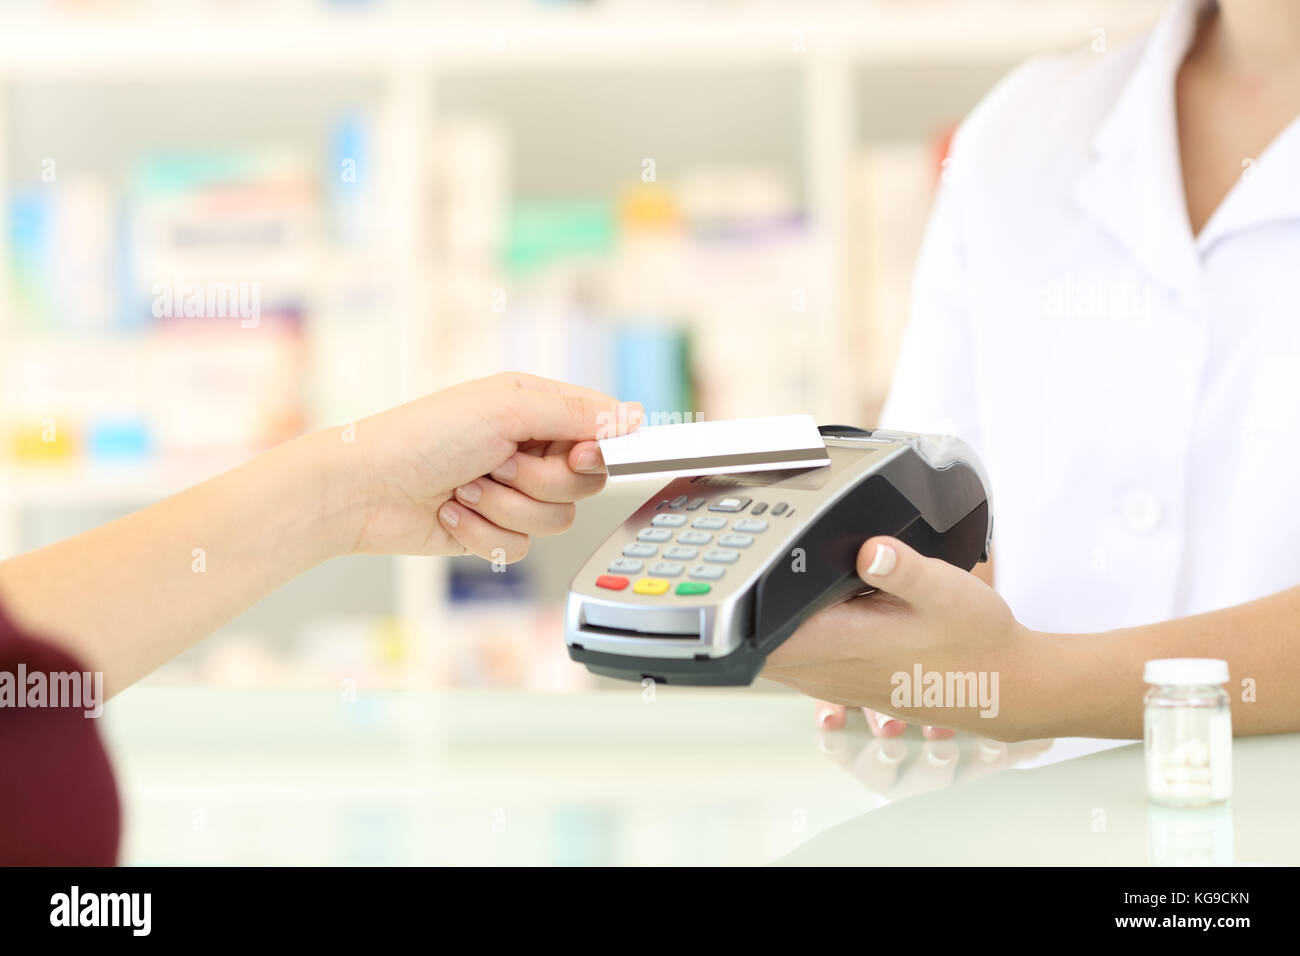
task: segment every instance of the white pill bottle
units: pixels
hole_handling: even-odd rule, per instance
[[[1153,685],[1144,698],[1145,753],[1148,795],[1151,802],[1172,807],[1196,807],[1220,805],[1230,798],[1232,786],[1232,737],[1230,699],[1222,685],[1230,679],[1226,660],[1205,658],[1174,658],[1146,661],[1143,681]]]

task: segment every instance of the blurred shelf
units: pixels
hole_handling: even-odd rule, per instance
[[[160,462],[153,460],[117,464],[84,462],[18,464],[13,462],[0,463],[0,502],[21,507],[141,507],[169,496],[240,465],[260,452],[251,450],[224,452],[188,461]],[[654,481],[610,485],[601,496],[614,507],[633,510],[664,482]]]
[[[667,117],[654,142],[685,143],[682,160],[693,162],[710,135],[695,135],[677,104],[694,105],[705,133],[725,139],[746,159],[758,158],[810,183],[806,212],[817,241],[850,248],[844,184],[864,124],[903,140],[956,117],[1010,64],[1036,53],[1085,48],[1099,29],[1112,45],[1152,22],[1164,0],[878,0],[874,2],[619,2],[560,9],[529,3],[389,3],[393,9],[252,14],[218,8],[190,18],[107,9],[39,15],[29,6],[0,20],[0,201],[48,155],[59,155],[61,168],[111,175],[130,157],[112,146],[146,135],[148,145],[214,140],[191,124],[149,130],[115,118],[132,110],[107,110],[84,138],[66,136],[67,148],[44,152],[44,123],[75,131],[105,106],[127,103],[153,125],[183,108],[192,119],[222,123],[220,143],[281,137],[309,148],[328,123],[326,109],[352,103],[354,87],[375,122],[377,200],[385,211],[368,248],[313,243],[292,259],[259,265],[310,290],[301,337],[320,364],[309,371],[308,421],[333,422],[409,398],[433,387],[428,356],[443,356],[441,336],[477,314],[443,308],[442,287],[461,277],[471,302],[486,302],[484,286],[499,281],[489,268],[466,276],[464,264],[436,256],[430,209],[435,157],[462,115],[523,116],[553,129],[556,115],[569,111],[603,140],[619,143],[618,130],[575,103],[573,92],[600,74],[605,95],[639,121],[646,104],[621,96],[674,75],[679,82],[650,103]],[[27,463],[0,460],[0,558],[30,545],[31,528],[61,511],[135,510],[226,471],[255,452],[197,453],[182,461]],[[69,334],[28,331],[7,269],[0,269],[0,335],[10,358],[62,372],[0,389],[0,415],[45,407],[23,391],[81,386],[73,412],[93,408],[94,390],[66,371],[77,362],[120,369],[148,368],[157,330]],[[397,616],[421,636],[446,630],[451,562],[402,557],[373,588],[393,591]],[[599,539],[663,483],[653,481],[616,485],[583,506],[584,525],[536,552],[557,580]],[[691,97],[714,76],[744,84],[747,125],[737,123],[725,106]],[[551,162],[583,167],[576,181],[590,190],[594,157],[562,134]],[[847,265],[819,245],[809,245],[813,268],[839,290]],[[418,642],[413,674],[431,674],[451,653],[446,642]],[[826,394],[847,395],[855,373],[840,351],[824,380]],[[551,91],[545,109],[509,112],[516,96],[535,96],[543,84]],[[456,102],[464,88],[490,88],[486,106]],[[205,350],[205,337],[167,336],[170,348]],[[229,260],[207,270],[245,276],[249,263]],[[332,399],[364,385],[357,408]],[[0,229],[0,263],[9,261],[9,231]],[[768,137],[794,146],[760,153]],[[884,123],[884,112],[908,115],[908,124]],[[307,109],[310,121],[288,123],[286,114]],[[263,87],[275,89],[268,102],[255,99]],[[234,105],[213,120],[211,105]],[[939,93],[914,80],[919,70]],[[155,102],[141,91],[167,92]],[[160,0],[136,9],[161,10]]]
[[[71,15],[11,16],[0,21],[0,74],[16,78],[125,76],[188,73],[227,75],[233,73],[357,72],[447,68],[481,73],[516,68],[572,70],[617,68],[674,61],[707,63],[788,63],[804,54],[881,62],[970,61],[1024,57],[1042,51],[1085,47],[1096,28],[1121,37],[1150,23],[1161,5],[1150,0],[1078,0],[1052,4],[1007,0],[956,4],[927,2],[801,7],[794,13],[764,4],[745,4],[721,12],[647,4],[643,9],[538,10],[533,5],[496,7],[488,15],[459,8],[444,15],[379,12],[320,12],[288,17],[210,16],[118,19]]]
[[[254,452],[224,453],[205,459],[188,462],[162,463],[151,461],[117,464],[76,462],[24,465],[10,462],[0,465],[0,499],[18,507],[139,508],[162,499],[217,475],[246,461]]]

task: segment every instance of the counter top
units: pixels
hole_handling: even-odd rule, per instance
[[[1300,826],[1296,823],[1297,789],[1300,785],[1300,734],[1234,739],[1234,794],[1227,804],[1214,808],[1172,809],[1148,804],[1145,791],[1141,742],[1033,769],[1019,769],[899,801],[816,835],[780,862],[792,865],[846,864],[880,866],[949,864],[1163,866],[1194,865],[1300,865]]]
[[[873,740],[857,717],[846,731],[821,734],[814,729],[811,702],[794,694],[639,686],[574,694],[468,691],[398,692],[186,688],[142,685],[109,702],[103,723],[125,805],[124,864],[875,864],[974,863],[995,864],[1300,863],[1300,830],[1290,820],[1300,763],[1300,735],[1236,740],[1236,790],[1230,806],[1208,811],[1156,811],[1145,802],[1140,744],[1132,744],[1039,767],[1054,756],[1089,749],[1088,742],[1002,744],[963,734],[951,741]]]

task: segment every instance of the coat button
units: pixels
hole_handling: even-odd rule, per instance
[[[1136,490],[1125,495],[1122,504],[1122,511],[1124,520],[1131,530],[1139,532],[1149,532],[1155,530],[1161,522],[1163,510],[1160,500],[1151,492]]]

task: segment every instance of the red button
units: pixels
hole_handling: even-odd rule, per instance
[[[606,574],[598,577],[596,584],[598,587],[616,590],[621,590],[627,587],[630,580],[626,577]]]

